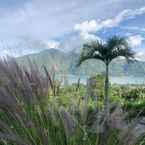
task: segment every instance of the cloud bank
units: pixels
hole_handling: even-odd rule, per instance
[[[95,35],[91,34],[92,33],[99,31],[103,30],[101,29],[110,28],[116,27],[118,26],[123,22],[127,20],[133,19],[138,16],[145,14],[145,7],[141,7],[141,8],[133,10],[131,9],[126,9],[121,12],[116,16],[115,17],[103,20],[94,20],[94,19],[89,21],[85,21],[81,23],[77,24],[75,24],[74,29],[75,30],[80,32],[82,37],[86,38],[87,36],[89,40],[90,39],[95,39]],[[133,46],[137,44],[134,43],[138,43],[142,41],[142,38],[138,36],[137,37],[135,40],[134,37],[132,37],[130,38],[132,42]],[[132,41],[134,38],[134,42]]]
[[[70,1],[66,0],[30,0],[5,0],[1,2],[0,9],[0,46],[1,54],[13,54],[9,51],[13,51],[15,52],[13,56],[17,56],[34,52],[39,52],[41,48],[41,50],[51,48],[55,48],[67,50],[77,49],[80,45],[79,41],[93,40],[96,39],[102,40],[102,33],[105,28],[107,32],[104,37],[111,36],[115,29],[113,28],[119,28],[122,23],[126,21],[126,27],[128,26],[129,22],[134,19],[138,22],[132,24],[136,27],[140,28],[141,20],[138,21],[138,17],[145,15],[145,1],[129,0],[107,0],[109,1],[95,0],[77,0]],[[136,35],[131,32],[130,36],[138,36],[135,41],[133,38],[130,38],[134,46],[144,42],[138,35],[145,37],[139,34],[139,30],[136,30]],[[115,31],[114,33],[127,35],[128,31],[123,29]],[[112,33],[108,32],[112,29]],[[27,40],[23,40],[24,36]],[[15,41],[12,45],[11,41]]]

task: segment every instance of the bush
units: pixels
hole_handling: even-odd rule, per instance
[[[126,112],[128,112],[128,118],[131,119],[137,117],[145,116],[145,101],[142,101],[138,102],[126,102],[123,107]]]
[[[145,99],[145,88],[138,87],[136,88],[129,88],[131,89],[126,88],[126,92],[125,89],[123,90],[122,95],[123,98],[129,101],[135,101],[139,99]]]

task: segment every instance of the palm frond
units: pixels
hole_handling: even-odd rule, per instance
[[[77,66],[79,66],[85,61],[89,59],[98,59],[103,61],[103,58],[101,52],[102,51],[104,46],[103,45],[103,44],[98,41],[94,41],[87,44],[84,44],[82,50],[79,60],[77,64]]]
[[[130,49],[129,48],[121,49],[117,48],[119,49],[113,51],[111,56],[110,57],[111,60],[116,59],[114,58],[120,57],[120,56],[125,58],[127,61],[128,62],[134,61],[135,59],[134,58],[135,52],[134,52]]]
[[[135,54],[131,49],[125,37],[122,37],[114,36],[109,39],[108,40],[106,43],[102,43],[98,41],[93,41],[87,44],[84,44],[83,47],[78,63],[78,66],[82,64],[81,63],[89,59],[98,59],[104,61],[104,62],[109,64],[112,60],[120,56],[124,57],[127,61],[128,62],[132,61],[134,60],[134,56]]]
[[[116,37],[116,36],[108,40],[107,46],[110,51],[109,52],[108,59],[111,61],[116,58],[120,56],[124,57],[128,62],[132,60],[134,60],[134,56],[135,54],[131,49],[127,41],[124,37]]]
[[[128,44],[128,43],[125,37],[114,36],[110,38],[109,38],[107,42],[107,46],[110,51],[111,51],[122,46],[129,47]]]

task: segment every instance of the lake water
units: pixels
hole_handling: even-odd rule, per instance
[[[145,76],[144,78],[142,77],[126,76],[124,77],[110,77],[111,83],[112,83],[115,84],[113,83],[120,84],[145,84]]]
[[[110,82],[113,84],[145,84],[145,76],[143,79],[143,77],[127,76],[122,76],[116,77],[116,76],[114,77],[110,76]],[[85,76],[69,75],[64,75],[66,76],[62,75],[64,76],[59,76],[59,78],[63,79],[61,78],[65,78],[63,80],[64,83],[72,84],[73,83],[77,83],[79,78],[80,78],[80,82],[84,84],[86,84],[86,80],[90,77],[89,76]]]

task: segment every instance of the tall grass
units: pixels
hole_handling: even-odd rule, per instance
[[[98,130],[94,132],[90,131],[87,125],[87,120],[83,120],[82,115],[77,116],[68,111],[68,109],[57,105],[57,103],[53,97],[54,87],[55,85],[53,80],[52,82],[51,76],[45,67],[43,69],[43,74],[35,64],[29,63],[29,67],[20,67],[14,59],[10,58],[7,60],[0,61],[0,145],[100,145],[104,144],[103,135],[102,137]],[[116,129],[111,129],[108,137],[106,142],[105,140],[106,145],[128,145],[134,144],[137,142],[130,142],[127,136],[123,135]],[[142,139],[138,138],[140,145],[143,144],[144,137],[142,135]],[[79,113],[81,115],[81,109]],[[129,134],[129,132],[126,133]]]

